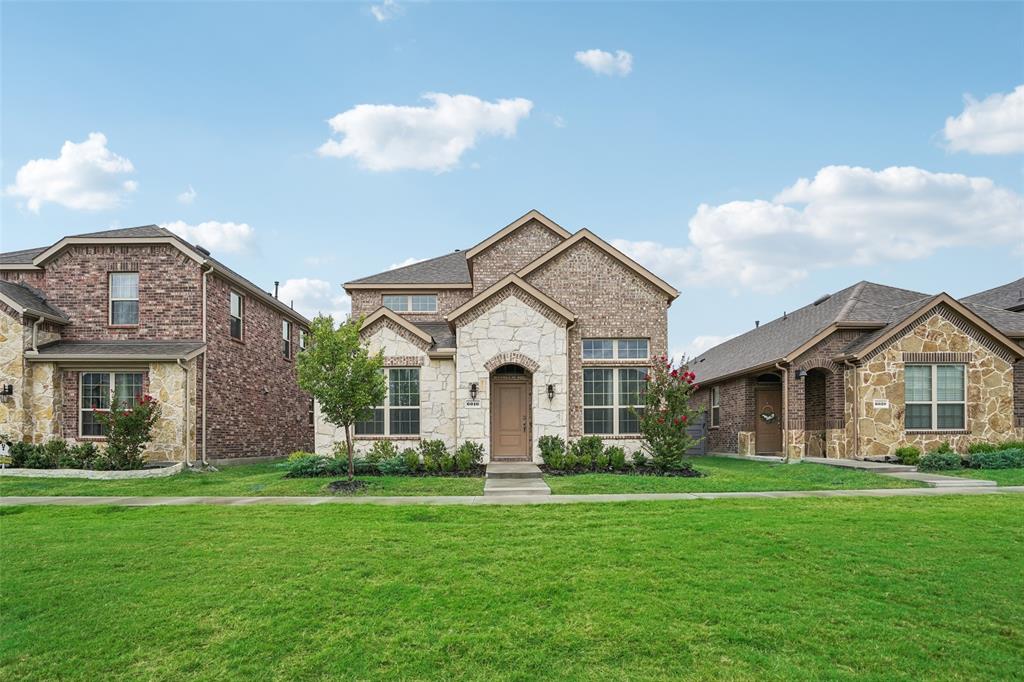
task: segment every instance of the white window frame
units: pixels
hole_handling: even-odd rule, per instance
[[[83,413],[88,412],[110,412],[116,395],[116,375],[137,375],[141,377],[139,387],[145,386],[145,372],[133,370],[124,370],[116,371],[103,370],[99,371],[79,371],[78,382],[78,438],[106,439],[106,435],[83,434]],[[108,408],[83,407],[84,389],[84,377],[89,374],[107,375],[110,392],[108,398]]]
[[[420,437],[422,430],[422,374],[421,367],[390,367],[382,370],[385,376],[387,388],[383,404],[369,408],[374,412],[373,420],[375,420],[375,412],[381,409],[383,417],[381,433],[355,433],[355,424],[353,428],[354,436],[358,438],[379,438],[383,437],[416,438]],[[400,370],[415,370],[417,377],[417,404],[413,406],[391,406],[391,372]],[[402,434],[394,434],[391,430],[391,409],[398,410],[418,411],[418,427],[416,433]]]
[[[626,404],[622,403],[620,371],[642,371],[650,373],[649,367],[640,366],[628,367],[601,367],[584,367],[584,374],[589,371],[610,371],[612,384],[612,400],[610,405],[601,405],[585,406],[585,397],[583,411],[583,435],[614,436],[641,436],[640,432],[623,432],[620,423],[620,410],[632,407],[637,409],[645,407],[644,403],[636,404]],[[591,433],[586,431],[586,410],[605,410],[612,409],[612,433]],[[584,387],[586,382],[584,378]]]
[[[394,312],[400,313],[423,314],[436,313],[438,309],[437,293],[425,293],[421,294],[382,294],[382,306],[389,308]],[[430,299],[433,305],[427,308],[414,309],[413,299]],[[394,302],[400,300],[404,300],[404,307],[394,307],[386,302],[390,299]]]
[[[308,343],[308,338],[309,332],[305,329],[300,327],[299,332],[299,353],[307,349]]]
[[[720,425],[720,414],[721,410],[720,399],[720,386],[713,386],[710,390],[710,404],[711,420],[710,428],[718,428]]]
[[[905,405],[931,405],[931,426],[927,428],[907,428],[906,423],[906,414],[904,414],[904,428],[906,432],[967,431],[967,395],[968,391],[966,365],[961,363],[906,363],[904,375],[904,390],[906,396],[906,369],[913,366],[922,367],[930,367],[931,373],[930,387],[931,391],[931,399],[927,401],[911,400],[904,399]],[[948,367],[959,367],[963,373],[963,399],[954,401],[944,400],[938,400],[938,370],[939,366]],[[963,409],[963,424],[958,427],[940,427],[938,419],[938,405],[961,405]]]
[[[108,322],[109,326],[120,327],[135,327],[139,326],[140,306],[139,291],[140,279],[138,271],[112,271],[108,273]],[[113,319],[113,311],[115,301],[136,301],[136,319],[134,323],[115,323]],[[124,297],[115,297],[113,283],[116,275],[135,275],[136,285],[136,294],[134,298]]]
[[[282,347],[284,359],[289,360],[292,358],[292,342],[291,338],[292,334],[292,323],[290,320],[282,318]]]
[[[624,337],[620,338],[598,337],[586,338],[581,340],[581,356],[583,360],[594,361],[628,360],[643,361],[648,361],[650,357],[650,339],[641,337]],[[610,357],[587,357],[586,344],[589,341],[606,341],[611,342],[612,353]],[[623,357],[620,346],[625,342],[638,342],[643,341],[646,345],[646,354],[639,357]]]
[[[246,300],[244,295],[233,289],[229,291],[229,337],[238,341],[244,341],[245,335],[244,327]],[[233,316],[231,308],[231,301],[233,295],[239,299],[239,316]],[[234,336],[231,329],[232,321],[236,319],[239,321],[239,336]]]

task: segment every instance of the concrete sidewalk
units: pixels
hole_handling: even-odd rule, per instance
[[[0,508],[22,505],[99,506],[105,505],[146,507],[153,506],[215,505],[227,506],[284,505],[362,504],[394,506],[403,505],[509,505],[542,504],[605,503],[609,502],[744,499],[825,498],[838,497],[901,497],[967,495],[1024,494],[1024,486],[983,487],[967,486],[959,488],[911,488],[889,489],[744,492],[696,493],[598,494],[591,495],[505,496],[496,497],[468,496],[316,497],[155,497],[47,496],[0,497]]]

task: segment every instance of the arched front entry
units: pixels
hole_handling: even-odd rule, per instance
[[[490,375],[490,431],[491,435],[490,460],[495,461],[531,461],[532,427],[532,374],[523,366],[516,364],[504,364],[493,370]]]
[[[778,454],[782,452],[783,440],[782,424],[783,420],[782,385],[781,379],[778,375],[769,373],[757,377],[755,388],[755,446],[756,454]]]

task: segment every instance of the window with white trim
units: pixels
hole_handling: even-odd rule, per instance
[[[110,272],[109,277],[109,324],[117,326],[136,326],[139,322],[139,272]]]
[[[713,386],[710,393],[711,397],[710,399],[711,405],[710,409],[711,415],[711,427],[718,427],[720,424],[720,387]]]
[[[282,320],[282,327],[283,357],[290,360],[292,351],[291,346],[291,333],[292,329],[290,320]]]
[[[609,339],[604,338],[582,339],[582,358],[589,360],[622,359],[647,359],[649,354],[648,339],[634,338]]]
[[[308,339],[309,331],[300,328],[299,333],[299,352],[306,350],[308,346]]]
[[[437,311],[437,298],[436,294],[401,294],[397,295],[383,295],[382,301],[384,306],[396,312],[415,313],[431,313]]]
[[[962,430],[966,428],[966,366],[962,364],[908,364],[905,369],[905,430],[910,431],[951,430]]]
[[[357,421],[355,425],[355,435],[418,435],[420,431],[420,368],[391,368],[387,370],[388,384],[387,396],[383,405],[372,408],[366,419]]]
[[[583,412],[585,434],[604,435],[630,435],[639,434],[639,419],[633,410],[642,414],[646,391],[647,368],[584,368],[583,373],[584,407]]]
[[[244,298],[240,293],[232,290],[229,295],[230,300],[229,307],[229,326],[230,336],[237,340],[242,340],[243,336]]]
[[[79,435],[83,437],[106,437],[106,428],[97,418],[97,412],[110,412],[112,402],[115,408],[125,409],[134,407],[141,398],[143,389],[143,372],[81,372],[79,378],[80,411],[79,428]]]

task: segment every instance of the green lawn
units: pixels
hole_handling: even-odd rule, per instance
[[[991,480],[996,481],[999,486],[1024,486],[1024,469],[1019,468],[1017,469],[966,469],[954,471],[944,471],[939,473],[968,478]]]
[[[1019,679],[1024,666],[1024,497],[995,495],[974,497],[789,499],[514,507],[242,507],[83,508],[21,507],[0,509],[0,679],[163,680],[214,679],[615,679],[830,680]]]
[[[792,464],[779,464],[729,458],[708,456],[692,458],[693,466],[707,476],[698,478],[640,476],[625,474],[587,474],[568,476],[546,476],[546,481],[554,494],[643,493],[803,490],[893,488],[920,487],[917,483],[861,471],[808,463]]]
[[[80,479],[39,479],[6,477],[0,478],[0,496],[52,495],[191,496],[285,496],[330,495],[325,486],[338,478],[284,478],[284,472],[274,463],[225,466],[216,472],[201,473],[187,472],[167,478],[114,481],[95,481]],[[364,495],[401,496],[416,495],[483,495],[483,478],[409,477],[357,477],[367,482],[368,487],[357,494]]]

